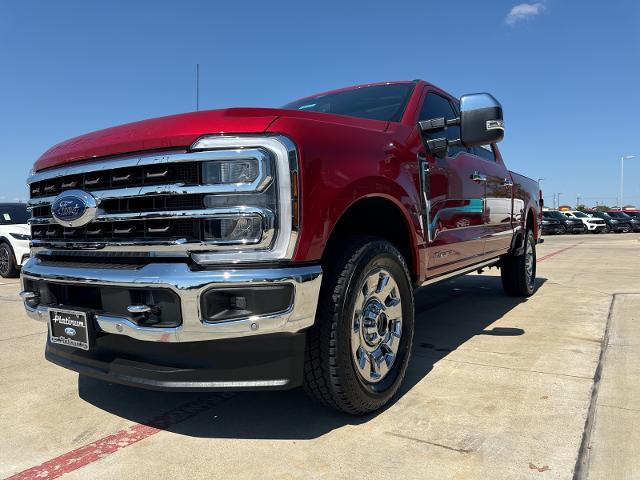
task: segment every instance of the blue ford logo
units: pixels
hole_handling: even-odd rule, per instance
[[[79,190],[71,190],[62,193],[55,198],[51,207],[52,215],[55,221],[63,226],[74,227],[85,225],[94,219],[97,214],[97,203],[94,197],[89,193]]]
[[[87,206],[82,199],[72,196],[65,196],[60,198],[59,198],[53,203],[52,210],[53,214],[59,219],[66,221],[72,221],[78,219],[85,213]]]
[[[66,327],[64,330],[65,334],[68,336],[74,336],[76,335],[76,331],[74,328],[70,327]]]

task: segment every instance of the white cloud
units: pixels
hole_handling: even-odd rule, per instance
[[[512,8],[506,17],[505,22],[509,25],[513,25],[518,22],[524,20],[532,18],[542,13],[546,8],[545,4],[540,2],[534,3],[524,3],[516,5]]]

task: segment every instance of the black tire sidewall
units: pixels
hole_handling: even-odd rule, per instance
[[[530,296],[535,290],[535,283],[537,271],[537,259],[536,244],[533,232],[529,230],[526,237],[526,242],[530,243],[532,248],[533,257],[532,276],[532,281],[528,283],[526,276],[526,247],[525,249],[525,253],[523,261],[522,274],[524,277],[524,282],[526,285],[527,290]]]
[[[384,253],[369,257],[379,242],[374,242],[363,250],[362,254],[350,276],[348,285],[340,299],[341,316],[337,328],[338,337],[336,358],[339,369],[345,376],[343,386],[347,389],[358,390],[358,394],[366,397],[369,401],[382,404],[386,403],[396,392],[404,377],[410,359],[414,328],[414,315],[413,292],[405,266],[395,255]],[[378,383],[372,384],[364,381],[357,372],[352,356],[351,343],[351,336],[352,320],[356,306],[357,290],[367,276],[376,269],[384,269],[390,272],[397,284],[402,303],[403,324],[401,340],[396,359],[387,376]]]
[[[16,276],[17,273],[15,256],[12,247],[5,242],[1,242],[0,245],[0,249],[6,249],[8,256],[8,268],[6,272],[0,272],[0,276],[4,278],[10,278]]]

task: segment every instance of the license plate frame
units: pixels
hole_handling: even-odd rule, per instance
[[[49,326],[49,338],[51,342],[57,344],[85,350],[89,350],[92,345],[92,339],[91,324],[89,315],[86,311],[61,308],[49,308],[48,312],[49,316],[48,322]]]

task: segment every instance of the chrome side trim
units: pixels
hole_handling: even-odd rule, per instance
[[[495,265],[500,261],[499,257],[495,257],[495,258],[472,265],[463,268],[458,270],[425,280],[420,286],[421,287],[437,283],[470,273],[476,270],[483,268],[489,267]]]
[[[112,315],[107,312],[95,312],[98,327],[105,332],[130,336],[139,340],[163,342],[184,342],[223,339],[275,333],[294,333],[313,325],[318,301],[322,274],[321,267],[317,265],[298,267],[212,270],[192,271],[185,263],[151,263],[137,270],[78,268],[44,265],[36,258],[31,258],[22,269],[23,292],[25,280],[40,280],[55,283],[90,284],[94,286],[107,286],[168,288],[180,297],[183,324],[175,328],[140,327],[129,317]],[[204,323],[200,310],[200,295],[208,289],[218,287],[283,284],[294,285],[294,300],[292,308],[279,314],[252,317],[217,323]],[[48,306],[37,303],[38,299],[25,299],[24,304],[28,315],[35,320],[48,321]]]

